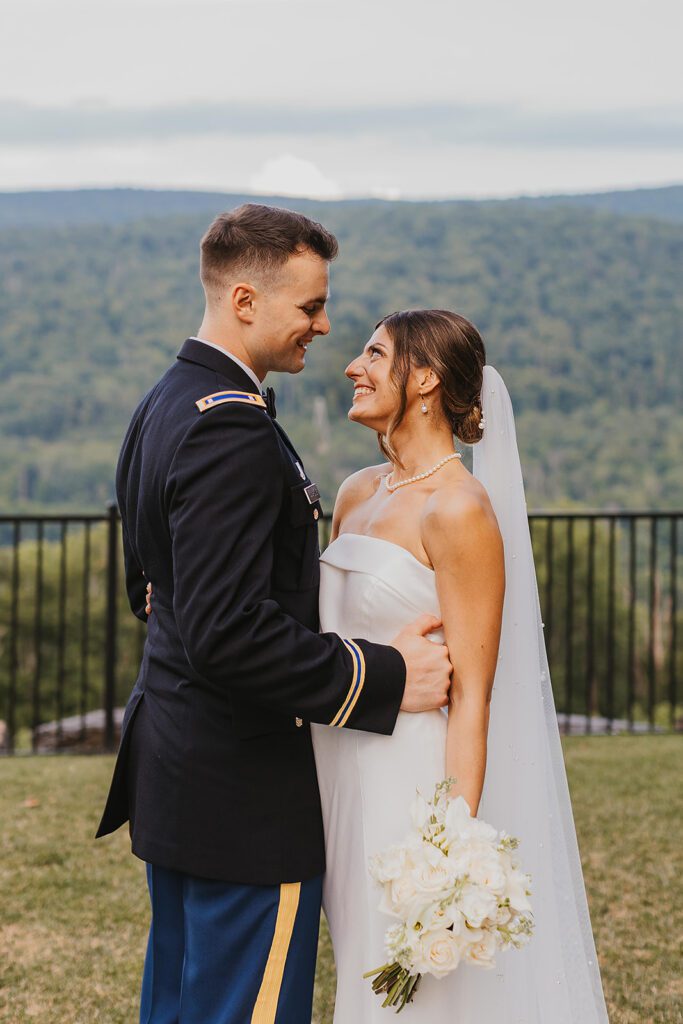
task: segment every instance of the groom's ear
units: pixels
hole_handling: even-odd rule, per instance
[[[253,323],[255,314],[255,306],[256,290],[252,285],[245,283],[238,283],[231,288],[231,303],[234,314],[244,323]]]

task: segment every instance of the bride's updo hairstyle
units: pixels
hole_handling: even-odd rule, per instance
[[[379,445],[384,455],[392,461],[397,462],[397,456],[391,445],[391,435],[403,420],[407,405],[407,384],[411,369],[419,367],[431,368],[440,381],[439,395],[442,413],[457,438],[463,443],[472,445],[481,439],[480,421],[482,417],[480,400],[486,356],[484,343],[476,327],[460,314],[445,310],[409,310],[390,314],[376,325],[384,327],[392,339],[394,348],[391,376],[399,397],[399,405],[389,424],[385,435],[379,435]]]

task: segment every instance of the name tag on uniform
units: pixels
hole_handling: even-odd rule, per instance
[[[304,488],[304,492],[308,501],[311,505],[319,501],[320,497],[320,493],[318,488],[316,484],[313,483]]]

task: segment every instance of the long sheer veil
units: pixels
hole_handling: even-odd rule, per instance
[[[537,1020],[549,1024],[597,1024],[608,1020],[590,921],[548,667],[512,406],[507,389],[495,367],[485,366],[481,401],[485,424],[481,441],[474,446],[474,474],[487,490],[501,530],[505,549],[506,589],[499,657],[491,703],[486,778],[479,812],[482,818],[520,838],[519,859],[532,878],[535,934],[526,949],[502,954],[497,965],[497,995],[490,1003],[491,1012],[499,1012],[502,991],[513,1015],[504,1019],[517,1022],[513,1007],[529,1007],[530,993],[535,993],[535,1011],[519,1014],[519,1021]],[[480,982],[476,1004],[486,1022],[487,985]]]

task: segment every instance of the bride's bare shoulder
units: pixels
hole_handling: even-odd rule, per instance
[[[371,497],[376,491],[382,477],[391,471],[391,464],[384,464],[366,467],[352,474],[343,481],[339,489],[335,504],[335,518],[339,518],[347,514],[354,507]]]
[[[386,463],[380,466],[368,466],[346,477],[339,490],[332,519],[332,539],[336,538],[342,521],[353,509],[372,498],[376,492],[381,480],[391,469],[390,464]]]
[[[449,479],[445,476],[424,505],[421,518],[421,532],[426,550],[440,545],[441,541],[446,541],[450,550],[460,546],[460,540],[469,547],[473,544],[491,542],[497,545],[500,537],[497,521],[487,491],[479,481],[468,473],[465,477],[459,474]]]
[[[337,537],[342,523],[355,508],[371,498],[375,493],[383,475],[391,470],[391,464],[383,464],[375,466],[366,467],[352,474],[343,481],[339,489],[335,503],[332,523],[331,538],[333,541]]]

